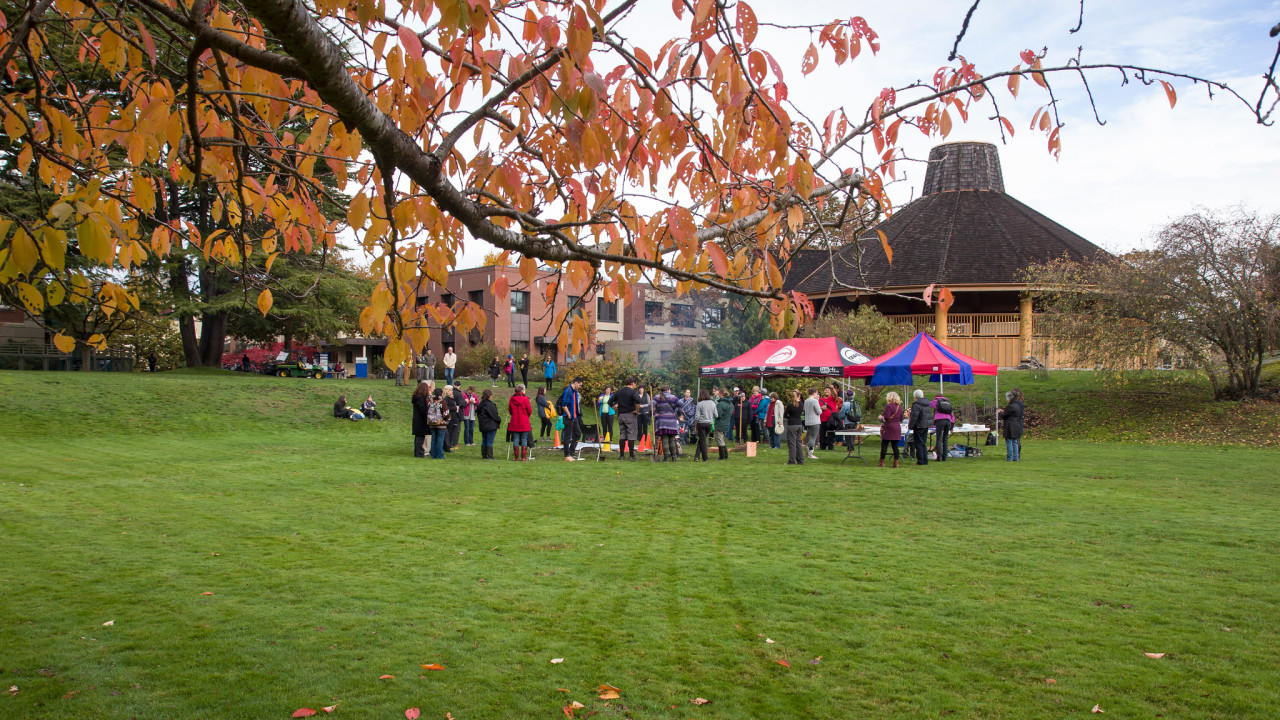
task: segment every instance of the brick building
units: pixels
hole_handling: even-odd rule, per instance
[[[418,304],[443,302],[451,305],[457,300],[467,300],[485,309],[486,321],[483,331],[474,329],[465,337],[458,336],[452,328],[433,329],[429,345],[437,357],[442,357],[446,346],[459,348],[484,343],[518,354],[527,352],[533,357],[548,355],[562,363],[556,340],[564,328],[555,324],[556,314],[571,307],[586,315],[594,333],[589,346],[596,345],[596,354],[603,352],[603,343],[610,340],[643,339],[643,313],[617,300],[611,303],[599,296],[569,284],[567,279],[551,271],[540,270],[532,285],[526,285],[516,267],[483,266],[451,272],[445,287],[431,283],[419,293]],[[508,296],[500,305],[491,288],[498,272],[506,275],[509,289]],[[545,290],[547,282],[560,282],[564,285],[557,294],[553,306],[547,304]]]

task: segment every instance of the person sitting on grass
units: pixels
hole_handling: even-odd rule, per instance
[[[376,402],[373,400],[371,395],[369,395],[361,406],[361,410],[365,417],[380,420],[384,419],[382,417],[376,408]]]
[[[349,419],[351,414],[351,409],[347,404],[345,395],[340,395],[334,405],[334,417],[338,419]]]

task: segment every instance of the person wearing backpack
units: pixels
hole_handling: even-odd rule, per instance
[[[935,453],[939,462],[945,461],[949,450],[949,436],[954,426],[954,416],[952,404],[943,394],[937,394],[930,403],[934,411],[934,424],[936,439]]]
[[[516,386],[515,379],[515,373],[516,369],[515,362],[513,355],[509,354],[503,367],[503,369],[507,379],[507,388],[513,388]]]
[[[569,385],[565,387],[557,403],[557,409],[560,416],[563,421],[562,444],[566,461],[573,461],[577,459],[577,442],[581,435],[581,397],[579,389],[583,378],[575,377]]]
[[[928,431],[933,425],[933,409],[929,402],[924,399],[924,394],[922,390],[918,389],[913,392],[913,404],[910,409],[909,426],[913,435],[913,446],[916,456],[916,465],[928,465]]]
[[[427,402],[426,423],[431,435],[431,447],[429,455],[431,459],[444,459],[446,433],[450,417],[442,388],[435,388]]]

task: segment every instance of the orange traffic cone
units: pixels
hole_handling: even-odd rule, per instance
[[[610,445],[610,433],[606,432],[602,442],[602,447],[604,452],[608,452],[611,450]]]
[[[553,448],[560,448],[561,446],[560,434],[558,429],[554,431],[554,441]]]
[[[647,452],[650,450],[649,437],[647,434],[641,438],[639,445],[638,450],[642,452]]]

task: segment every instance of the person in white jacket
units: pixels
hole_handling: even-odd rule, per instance
[[[445,385],[452,385],[454,380],[454,376],[457,357],[454,351],[453,347],[448,347],[443,357],[443,363],[445,367]]]
[[[821,424],[822,407],[819,398],[819,392],[817,388],[810,388],[808,396],[804,403],[805,444],[807,448],[808,459],[817,459],[814,453],[814,449],[818,441]]]

